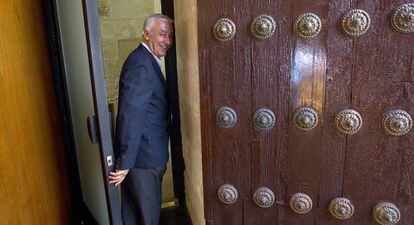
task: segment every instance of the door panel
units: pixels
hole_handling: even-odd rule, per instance
[[[357,7],[366,10],[371,16],[372,27],[365,35],[354,41],[355,54],[351,88],[351,105],[364,117],[364,125],[358,133],[348,138],[345,169],[344,174],[343,192],[354,199],[360,210],[355,214],[354,221],[363,221],[369,224],[371,207],[380,202],[385,201],[392,202],[398,206],[404,206],[400,209],[403,216],[402,224],[412,224],[414,220],[410,214],[414,205],[410,184],[410,175],[406,172],[413,169],[412,156],[414,152],[410,146],[413,136],[413,131],[401,137],[387,135],[381,125],[382,116],[390,109],[402,109],[413,115],[412,107],[413,107],[411,86],[414,72],[411,66],[413,61],[413,35],[403,35],[393,30],[390,26],[390,16],[394,8],[404,1],[365,1],[364,4],[358,3]],[[368,193],[364,190],[373,190]]]
[[[291,19],[284,20],[279,18],[287,18],[290,16],[291,6],[288,1],[284,2],[273,1],[266,4],[251,1],[251,9],[252,13],[251,17],[246,20],[251,24],[254,19],[263,14],[271,16],[275,21],[275,32],[273,36],[263,39],[254,38],[250,31],[240,35],[251,36],[252,55],[252,82],[251,86],[252,90],[252,111],[249,120],[252,121],[252,115],[258,110],[262,108],[268,109],[274,112],[276,119],[275,125],[272,129],[265,131],[254,129],[252,123],[247,128],[252,129],[251,144],[251,164],[252,176],[249,197],[245,209],[244,224],[265,224],[271,221],[277,221],[277,216],[280,212],[277,203],[268,208],[261,208],[256,205],[253,198],[254,192],[260,187],[265,186],[272,190],[275,195],[275,201],[278,202],[285,200],[286,190],[287,164],[287,147],[288,125],[287,120],[289,107],[288,103],[289,95],[289,76],[291,68],[290,62],[291,48],[291,33],[286,28],[291,26]],[[280,101],[273,101],[277,99]]]
[[[413,94],[412,85],[414,77],[414,54],[413,35],[396,32],[390,24],[392,14],[401,1],[314,1],[294,0],[281,2],[259,1],[244,1],[237,3],[216,0],[214,4],[198,2],[199,18],[199,35],[201,87],[201,102],[205,204],[206,217],[209,224],[346,224],[376,224],[371,212],[377,204],[384,201],[391,202],[398,206],[402,215],[400,223],[406,225],[413,223],[412,177],[414,152],[410,147],[413,141],[413,131],[401,136],[393,136],[386,133],[381,125],[383,117],[388,110],[401,108],[413,116]],[[366,34],[359,37],[348,37],[341,27],[341,19],[348,11],[356,8],[365,10],[371,18],[371,25]],[[363,121],[361,129],[354,134],[344,134],[335,127],[336,115],[344,109],[352,109],[360,113]],[[295,20],[304,13],[312,13],[320,17],[321,32],[313,38],[300,38],[294,28]],[[276,26],[274,35],[269,38],[260,39],[253,36],[250,30],[250,23],[262,13],[274,17]],[[354,215],[348,220],[337,220],[329,213],[328,206],[331,200],[340,197],[348,198],[355,207]],[[223,42],[217,41],[212,33],[215,22],[224,16],[233,20],[238,30],[233,40]],[[276,117],[276,124],[272,129],[265,131],[255,129],[253,115],[260,108],[272,109]],[[295,114],[300,107],[312,107],[318,117],[318,124],[312,129],[298,129]],[[215,114],[220,107],[226,105],[236,109],[238,116],[237,126],[224,128],[217,125]],[[293,211],[289,205],[290,198],[296,193],[304,193],[312,199],[313,207],[309,213],[299,214]],[[230,183],[236,186],[240,193],[239,199],[233,204],[224,204],[217,199],[217,191],[223,183]],[[275,204],[267,208],[257,207],[253,196],[257,188],[265,186],[275,193]]]
[[[239,212],[243,210],[243,201],[249,196],[250,174],[250,168],[245,166],[250,164],[249,142],[244,137],[252,132],[243,128],[250,127],[249,119],[249,114],[242,112],[251,111],[251,105],[246,100],[250,98],[250,56],[249,39],[236,34],[233,40],[222,42],[215,40],[211,41],[211,51],[208,51],[206,58],[216,58],[218,61],[209,61],[207,66],[213,76],[209,77],[207,81],[208,85],[205,91],[209,93],[208,101],[211,103],[208,109],[212,123],[208,128],[212,135],[208,141],[212,147],[212,151],[209,153],[211,158],[217,162],[216,166],[211,168],[211,182],[212,192],[216,192],[221,185],[226,184],[231,184],[236,188],[239,194],[239,201],[235,204],[222,207],[223,204],[216,198],[212,199],[213,208],[216,210],[223,210],[222,214],[215,215],[214,219],[218,222],[230,225],[242,223],[242,216]],[[248,12],[248,1],[235,1],[227,1],[213,6],[209,11],[210,15],[215,14],[214,17],[208,16],[206,25],[212,27],[220,19],[226,17],[234,21],[243,21],[242,23],[236,22],[236,29],[244,30],[249,28],[247,22],[240,19]],[[216,112],[225,105],[234,109],[237,115],[237,122],[233,128],[221,128],[216,125]],[[226,215],[232,215],[230,218]],[[237,46],[245,46],[241,48]]]
[[[338,112],[342,111],[343,109],[351,107],[350,98],[351,94],[351,90],[350,86],[353,66],[353,39],[349,38],[344,38],[344,34],[338,27],[342,16],[350,9],[355,8],[355,1],[331,1],[329,5],[329,14],[327,24],[328,28],[327,49],[327,62],[326,75],[325,96],[333,96],[325,99],[325,104],[323,112],[325,122],[321,122],[322,132],[321,161],[321,171],[324,171],[320,178],[320,185],[318,203],[320,208],[319,213],[318,224],[351,224],[346,221],[342,222],[331,216],[329,210],[327,210],[329,202],[333,199],[342,196],[347,198],[351,197],[343,194],[342,189],[344,170],[346,159],[347,146],[346,144],[347,138],[339,134],[333,123]]]
[[[303,193],[309,196],[312,202],[312,210],[308,213],[300,215],[294,212],[288,207],[283,208],[285,213],[278,220],[283,224],[307,224],[311,221],[317,221],[317,203],[319,188],[320,164],[322,140],[322,129],[321,125],[324,121],[323,111],[324,107],[326,59],[326,45],[327,31],[326,22],[328,18],[329,1],[320,1],[316,4],[309,4],[309,1],[293,1],[292,8],[292,23],[295,27],[296,20],[307,13],[312,13],[316,15],[320,21],[319,24],[315,24],[316,28],[320,27],[319,34],[312,38],[305,39],[298,36],[296,30],[292,37],[292,56],[291,61],[292,65],[290,81],[289,118],[289,129],[287,189],[286,202],[288,205],[291,197],[297,193]],[[293,116],[301,107],[308,107],[314,110],[316,127],[308,130],[303,130],[298,127]]]
[[[103,225],[109,223],[105,193],[103,182],[102,169],[100,163],[99,146],[91,143],[88,136],[88,132],[86,128],[86,118],[90,115],[94,115],[93,100],[88,61],[86,39],[84,26],[82,4],[80,0],[76,1],[60,0],[56,1],[58,13],[61,41],[63,51],[69,99],[77,154],[83,196],[85,203],[98,223]]]
[[[67,176],[66,163],[64,157],[64,147],[61,130],[53,84],[50,56],[48,51],[45,24],[45,19],[42,13],[42,1],[1,1],[0,6],[2,10],[0,24],[1,29],[0,38],[0,95],[2,99],[0,109],[1,116],[0,121],[0,224],[5,225],[32,224],[41,224],[50,225],[70,223],[71,192]]]
[[[99,137],[98,141],[99,143],[100,160],[104,184],[105,194],[107,204],[107,208],[110,224],[115,225],[122,224],[120,200],[118,187],[113,184],[109,184],[108,174],[115,171],[115,158],[113,150],[111,123],[111,117],[109,113],[106,91],[106,86],[104,76],[104,68],[101,44],[101,34],[99,25],[98,4],[96,0],[83,0],[83,12],[89,63],[89,68],[91,80],[95,117],[96,115],[96,130]]]
[[[102,57],[100,49],[99,30],[96,1],[88,0],[83,7],[81,0],[74,1],[58,0],[56,2],[62,49],[65,68],[69,99],[74,132],[83,197],[86,205],[95,219],[100,224],[121,224],[118,192],[114,185],[108,185],[107,178],[109,171],[113,170],[114,164],[112,149],[112,142],[109,126],[110,122],[106,99],[103,71]],[[96,114],[96,130],[99,130],[99,145],[93,144],[89,138],[87,127],[87,117]],[[92,20],[96,27],[90,24]],[[106,158],[112,155],[112,159]]]

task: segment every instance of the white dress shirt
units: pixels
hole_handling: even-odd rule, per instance
[[[147,45],[143,42],[140,43],[153,55],[153,56],[158,64],[161,70],[162,68],[162,63],[160,59],[161,58],[159,58],[155,55],[154,55]]]

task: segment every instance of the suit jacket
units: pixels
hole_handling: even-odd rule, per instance
[[[116,123],[116,145],[119,155],[117,169],[141,168],[146,168],[165,167],[168,160],[168,127],[170,111],[167,96],[166,83],[159,66],[153,56],[143,45],[139,45],[127,58],[121,70],[119,90],[118,113]]]

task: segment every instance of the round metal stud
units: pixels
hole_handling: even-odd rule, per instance
[[[406,112],[406,111],[398,109],[394,109],[396,110],[391,110],[383,117],[382,124],[383,129],[390,135],[399,136],[403,135],[408,133],[412,127],[413,123],[411,116]]]
[[[392,16],[391,22],[393,27],[398,31],[404,33],[410,33],[414,32],[414,3],[407,3],[401,5],[397,7],[393,15]]]
[[[309,107],[303,107],[296,110],[293,116],[293,119],[295,124],[299,129],[306,130],[310,130],[317,126],[318,121],[318,117],[317,113],[313,108]]]
[[[217,195],[218,193],[218,196],[219,200],[225,204],[234,204],[237,200],[239,195],[237,190],[233,185],[229,184],[223,184],[219,189]]]
[[[275,196],[272,190],[266,187],[259,187],[255,192],[253,197],[254,201],[259,207],[263,208],[267,208],[273,205],[275,200]]]
[[[361,128],[362,124],[362,118],[360,114],[357,111],[349,109],[347,109],[342,111],[337,115],[335,120],[337,129],[342,132],[342,133],[351,135],[354,134]]]
[[[355,10],[351,10],[346,14],[342,17],[342,27],[344,32],[348,35],[352,37],[358,37],[366,33],[370,26],[371,21],[370,18],[369,14],[365,11],[360,9],[353,9]]]
[[[313,205],[312,200],[309,196],[303,193],[297,193],[293,195],[292,195],[289,202],[290,206],[291,209],[295,212],[299,214],[305,214],[311,211]]]
[[[229,107],[225,106],[224,106],[217,111],[216,116],[216,121],[219,126],[225,128],[230,128],[234,126],[237,122],[237,114],[235,110]]]
[[[354,211],[354,207],[350,200],[346,198],[334,198],[329,204],[329,210],[332,215],[336,218],[340,220],[343,220],[348,219],[353,215]]]
[[[254,127],[258,130],[260,130],[265,131],[270,130],[274,127],[276,120],[275,114],[269,109],[263,108],[260,109],[255,112],[253,119],[254,125]]]
[[[254,19],[251,25],[251,32],[253,36],[259,39],[265,39],[270,38],[274,34],[276,26],[276,24],[272,16],[266,15],[260,15]]]
[[[401,215],[399,210],[396,205],[393,204],[388,202],[381,202],[375,206],[372,213],[374,218],[376,222],[382,225],[392,225],[397,224],[400,219]]]
[[[321,30],[321,28],[322,24],[320,19],[316,14],[310,13],[307,13],[300,15],[296,20],[294,24],[294,29],[295,31],[300,37],[305,38],[311,38],[317,36]]]
[[[230,40],[234,38],[236,32],[236,28],[235,24],[231,19],[227,18],[222,18],[217,21],[213,28],[213,32],[216,39],[220,41],[226,41]]]

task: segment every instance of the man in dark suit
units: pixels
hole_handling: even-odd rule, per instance
[[[128,56],[121,70],[117,121],[116,122],[116,143],[119,154],[116,172],[111,172],[109,178],[111,183],[118,185],[125,179],[121,187],[122,209],[123,225],[159,225],[159,219],[161,204],[161,182],[166,169],[166,164],[168,160],[168,127],[170,115],[170,108],[167,98],[166,82],[161,70],[161,63],[160,58],[164,56],[172,43],[173,28],[171,19],[161,14],[150,15],[145,21],[142,36],[142,43]]]

